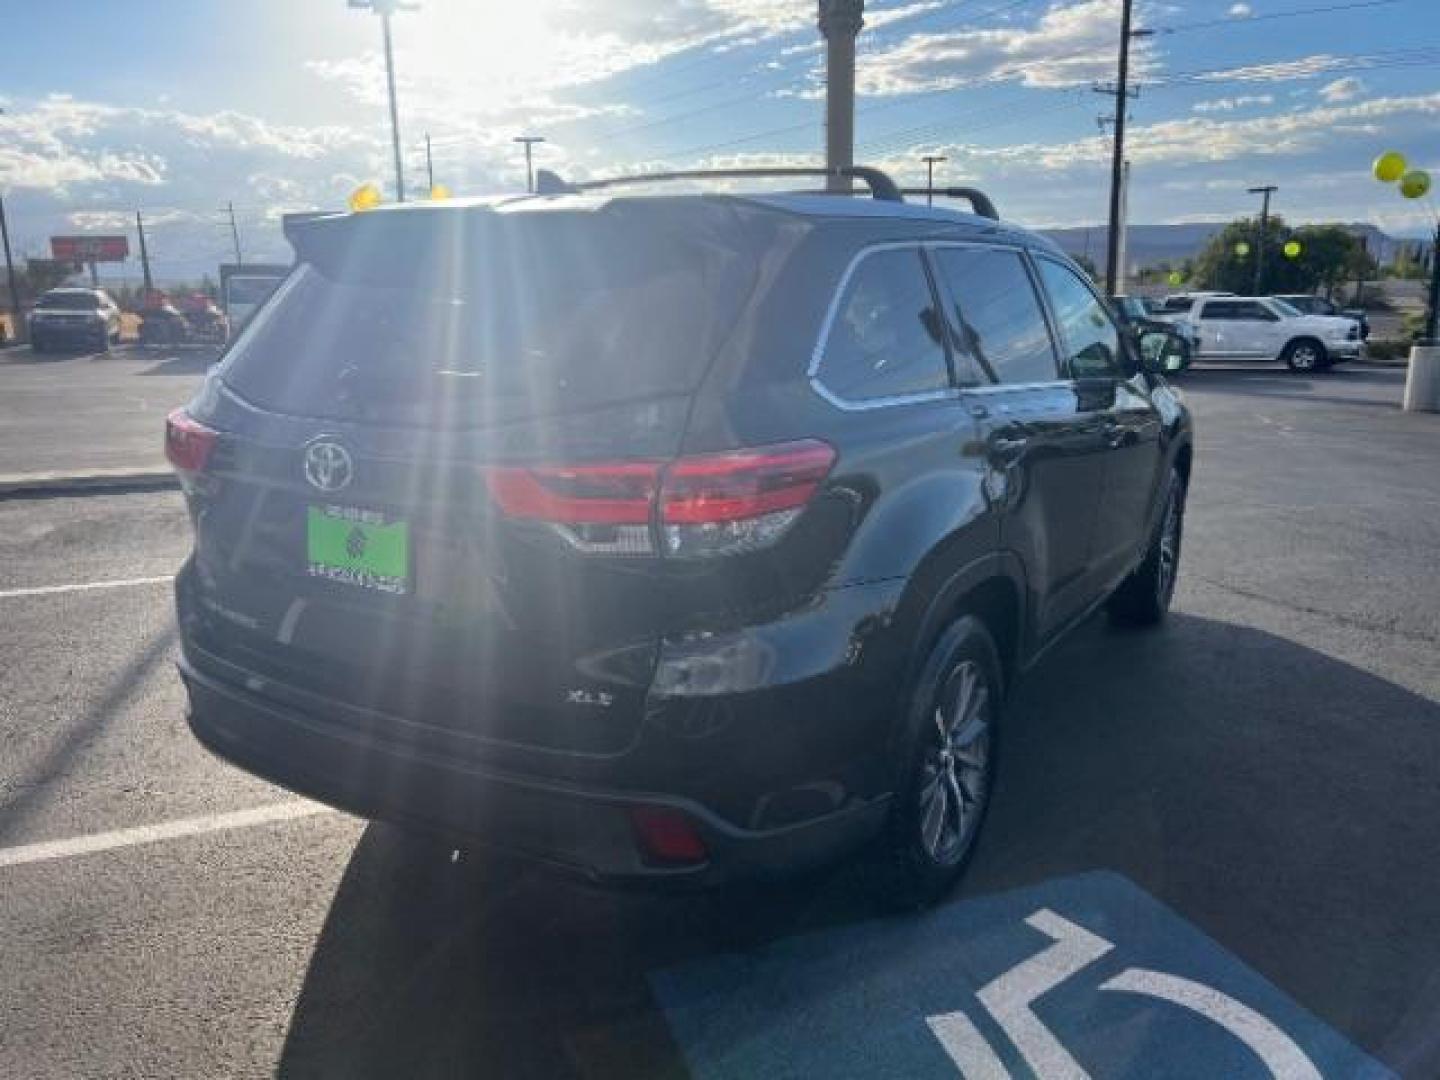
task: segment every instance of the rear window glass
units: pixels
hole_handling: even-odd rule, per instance
[[[53,292],[42,295],[36,302],[36,308],[68,310],[93,310],[99,307],[100,300],[95,294],[82,292]]]
[[[276,411],[326,417],[426,424],[441,419],[465,426],[692,391],[736,322],[755,282],[758,217],[718,204],[656,201],[614,204],[595,211],[556,210],[524,213],[404,211],[314,223],[297,240],[302,263],[240,335],[225,362],[225,382],[249,401]]]

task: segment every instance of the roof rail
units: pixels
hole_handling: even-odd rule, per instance
[[[577,193],[617,186],[679,180],[714,178],[814,177],[845,177],[863,180],[869,186],[872,197],[880,201],[903,202],[903,196],[893,180],[881,170],[865,166],[845,166],[835,168],[819,167],[729,168],[647,173],[614,177],[595,181],[567,182],[551,170],[539,170],[536,175],[536,193],[541,194]]]
[[[995,205],[987,195],[978,189],[969,187],[955,187],[933,188],[917,187],[902,189],[902,195],[931,195],[954,198],[960,198],[968,200],[976,214],[996,221],[1000,220]]]

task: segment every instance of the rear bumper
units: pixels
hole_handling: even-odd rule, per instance
[[[214,753],[263,778],[360,816],[416,826],[446,834],[462,844],[478,843],[560,868],[598,882],[704,887],[738,879],[784,876],[823,863],[863,844],[881,828],[888,803],[885,797],[850,804],[825,816],[782,828],[759,830],[739,828],[691,800],[654,794],[605,790],[501,772],[378,737],[343,721],[280,707],[255,691],[198,671],[187,659],[179,664],[190,698],[189,724],[196,737]],[[631,824],[632,808],[659,807],[681,811],[692,820],[708,851],[706,862],[690,864],[657,864],[644,858]]]
[[[36,324],[32,322],[30,326],[31,341],[38,336],[44,341],[59,343],[88,343],[98,341],[109,336],[109,329],[105,324],[85,323],[46,323]]]

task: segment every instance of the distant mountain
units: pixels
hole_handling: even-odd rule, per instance
[[[1129,262],[1132,268],[1144,268],[1162,263],[1177,264],[1185,259],[1195,257],[1212,237],[1224,227],[1224,223],[1179,223],[1168,225],[1130,225],[1128,241]],[[1087,256],[1096,266],[1103,267],[1106,251],[1106,229],[1102,226],[1042,230],[1043,234],[1055,242],[1071,257]],[[1390,261],[1400,241],[1367,223],[1352,223],[1345,226],[1349,231],[1364,237],[1369,250],[1383,262]]]

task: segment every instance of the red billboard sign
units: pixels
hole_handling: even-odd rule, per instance
[[[129,255],[128,240],[127,236],[80,235],[76,236],[54,236],[50,238],[52,256],[55,261],[73,263],[116,262],[124,261]]]

